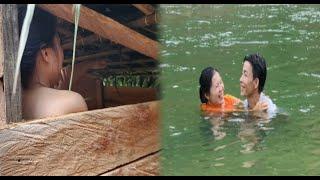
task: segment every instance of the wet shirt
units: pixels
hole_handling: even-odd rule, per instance
[[[261,92],[260,97],[258,102],[266,102],[268,105],[268,110],[267,110],[269,117],[273,117],[276,113],[277,112],[277,108],[275,104],[274,104],[270,98],[263,93],[262,94]],[[248,108],[248,103],[247,98],[244,102],[244,106],[247,110]]]
[[[235,111],[236,109],[235,105],[241,101],[237,98],[231,95],[228,95],[228,94],[224,96],[224,104],[222,105],[218,104],[214,105],[205,103],[202,103],[200,108],[201,108],[202,111],[221,112],[226,112]]]

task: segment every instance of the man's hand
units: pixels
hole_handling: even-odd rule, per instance
[[[266,112],[268,108],[268,103],[264,102],[258,102],[252,110],[255,111],[265,111]]]
[[[102,60],[87,60],[89,61],[82,62],[78,64],[76,64],[74,69],[73,84],[75,83],[85,75],[88,75],[94,78],[97,78],[91,75],[86,73],[90,69],[102,69],[106,67],[107,63],[106,61]],[[70,79],[71,73],[71,65],[64,67],[61,71],[59,83],[53,87],[56,89],[63,90],[67,90],[69,86]]]
[[[62,68],[60,74],[60,79],[57,85],[54,86],[55,89],[63,90],[67,90],[69,85],[69,82],[70,78],[67,73],[67,69],[66,68]]]

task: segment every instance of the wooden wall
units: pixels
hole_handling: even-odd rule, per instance
[[[42,119],[23,123],[15,124],[0,129],[0,175],[100,175],[109,171],[115,170],[119,167],[126,165],[153,154],[160,150],[159,139],[159,102],[155,101],[133,105],[129,105],[86,112],[72,114],[55,118]],[[156,162],[156,160],[147,158],[147,162]],[[128,174],[128,170],[122,170],[124,174]],[[120,176],[121,172],[114,172],[116,174]],[[139,162],[137,166],[144,166]],[[142,162],[145,166],[150,165]],[[157,172],[157,170],[152,170],[152,172]]]

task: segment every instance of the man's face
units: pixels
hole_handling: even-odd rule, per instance
[[[247,61],[245,61],[243,65],[242,74],[241,78],[240,79],[240,94],[243,96],[247,97],[252,95],[258,87],[258,82],[259,84],[258,78],[253,79],[252,65]]]

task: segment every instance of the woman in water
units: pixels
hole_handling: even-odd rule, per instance
[[[225,123],[221,119],[227,115],[226,113],[230,112],[245,111],[243,106],[243,102],[239,99],[233,96],[228,94],[224,95],[224,84],[218,70],[212,67],[208,67],[203,70],[199,79],[200,86],[199,91],[200,99],[202,103],[200,107],[203,112],[210,117],[209,121],[211,122],[212,126],[211,131],[212,129],[213,134],[217,140],[224,138],[226,134],[225,132],[221,131],[221,126]],[[263,111],[267,109],[267,103],[258,103],[251,111]]]
[[[200,86],[199,91],[200,99],[202,104],[201,105],[201,110],[207,112],[225,112],[244,111],[243,106],[242,108],[243,103],[241,100],[233,96],[228,94],[224,95],[224,84],[218,70],[212,67],[208,67],[203,70],[199,79]],[[266,110],[267,108],[267,104],[265,103],[259,103],[251,110],[253,111],[257,111]]]

